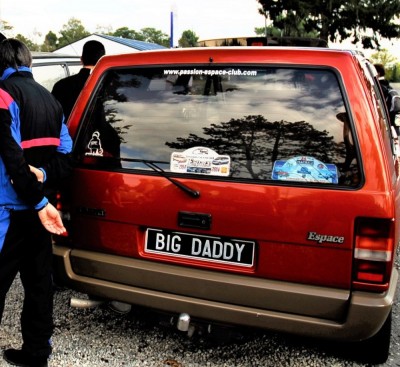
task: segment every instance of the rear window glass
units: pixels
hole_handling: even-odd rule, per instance
[[[171,68],[135,68],[110,70],[103,78],[83,123],[86,128],[79,138],[78,149],[82,163],[100,165],[107,162],[117,168],[137,170],[150,170],[149,163],[155,163],[158,168],[176,175],[189,175],[200,178],[266,182],[299,183],[331,185],[357,186],[360,180],[355,146],[339,83],[335,74],[329,69],[309,69],[282,67],[226,67],[214,68],[189,67],[176,69]]]

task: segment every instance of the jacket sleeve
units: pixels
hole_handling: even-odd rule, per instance
[[[47,203],[48,199],[44,197],[43,184],[38,181],[35,175],[31,172],[27,163],[24,157],[23,150],[13,136],[11,124],[12,122],[11,115],[8,109],[0,108],[0,155],[3,160],[7,173],[3,173],[3,175],[8,175],[12,182],[13,186],[19,197],[29,205],[33,206],[37,209],[39,209]]]
[[[46,166],[42,167],[44,171],[46,176],[45,180],[46,184],[54,186],[63,180],[71,174],[72,166],[72,159],[71,155],[72,147],[72,140],[69,134],[67,126],[63,122],[61,126],[60,139],[60,144],[57,148],[57,151]]]

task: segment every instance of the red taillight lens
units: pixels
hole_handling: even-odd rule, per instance
[[[353,284],[354,289],[358,289],[382,292],[387,289],[392,267],[393,253],[393,243],[394,222],[388,219],[366,218],[360,218],[356,224],[354,261]]]
[[[69,213],[63,205],[62,202],[62,196],[60,192],[57,192],[56,197],[56,207],[60,214],[64,225],[67,229],[67,231],[62,234],[58,236],[58,238],[63,237],[68,237],[68,223],[70,219],[70,217]]]
[[[384,280],[384,275],[386,271],[386,263],[377,262],[360,260],[356,259],[355,263],[357,271],[356,272],[356,280],[371,283],[377,284],[381,284]]]
[[[56,206],[57,210],[61,211],[62,209],[61,198],[61,194],[58,192],[56,195]]]

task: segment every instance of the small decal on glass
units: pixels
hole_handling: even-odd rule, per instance
[[[228,176],[230,172],[230,157],[226,155],[220,155],[213,150],[205,147],[194,147],[181,152],[175,152],[171,154],[170,168],[172,172],[181,173],[188,173],[209,175],[218,176]]]
[[[88,151],[84,154],[87,156],[103,156],[103,151],[100,138],[100,132],[96,131],[94,131],[91,138],[87,146]]]
[[[299,156],[283,161],[275,161],[272,174],[272,179],[286,181],[297,181],[308,182],[325,183],[338,184],[338,174],[336,165],[332,164],[326,164],[312,157],[306,156]]]

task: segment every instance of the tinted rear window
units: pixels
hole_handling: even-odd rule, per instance
[[[88,161],[92,164],[99,164],[103,161],[114,161],[116,167],[135,170],[150,170],[144,162],[154,162],[165,171],[178,175],[192,175],[199,178],[269,182],[357,186],[360,179],[355,146],[338,79],[332,71],[327,69],[315,69],[263,67],[249,67],[233,68],[228,66],[213,69],[197,67],[175,69],[165,68],[135,68],[111,70],[105,75],[83,123],[86,128],[79,139],[78,148],[82,162]]]

